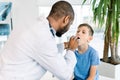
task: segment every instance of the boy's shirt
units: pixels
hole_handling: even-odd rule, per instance
[[[80,54],[77,49],[75,52],[75,54],[77,59],[77,63],[74,70],[76,71],[74,71],[75,79],[80,80],[86,80],[86,79],[89,75],[90,70],[90,66],[95,65],[99,65],[100,63],[100,61],[97,51],[90,46],[89,46],[87,51],[85,52],[86,53]],[[96,78],[95,76],[96,79],[94,80],[98,80],[98,72],[96,72]]]

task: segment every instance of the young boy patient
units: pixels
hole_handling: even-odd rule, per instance
[[[78,39],[78,41],[79,45],[77,50],[75,50],[76,60],[77,58],[77,63],[74,70],[74,79],[72,80],[98,80],[99,74],[98,76],[97,67],[99,65],[100,61],[97,51],[89,45],[89,43],[93,38],[93,34],[94,32],[92,28],[89,24],[83,23],[85,24],[80,24],[78,27],[76,34],[76,36]]]

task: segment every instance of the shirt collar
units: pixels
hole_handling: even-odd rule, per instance
[[[50,30],[50,31],[55,38],[55,36],[56,32],[54,28],[49,24]]]

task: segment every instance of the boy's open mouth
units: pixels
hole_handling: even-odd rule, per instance
[[[77,37],[77,39],[80,39],[80,37]]]

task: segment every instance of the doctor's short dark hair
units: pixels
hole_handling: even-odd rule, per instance
[[[74,20],[74,11],[70,3],[66,1],[59,1],[54,4],[53,5],[51,10],[48,16],[49,17],[50,16],[54,18],[56,20],[57,20],[62,17],[65,16],[70,16],[70,19],[73,20]]]
[[[77,27],[79,28],[84,26],[88,28],[89,30],[89,35],[92,36],[93,36],[94,32],[94,31],[90,25],[86,23],[82,23],[84,24],[81,24]]]

